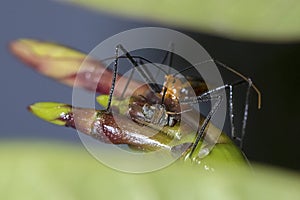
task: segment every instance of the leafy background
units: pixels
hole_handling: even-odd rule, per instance
[[[37,74],[16,60],[7,50],[7,45],[10,41],[20,38],[27,37],[55,41],[88,52],[97,44],[112,35],[131,28],[146,26],[158,26],[174,28],[196,39],[213,57],[253,78],[263,94],[263,108],[257,111],[254,96],[250,109],[250,116],[244,150],[250,161],[296,171],[300,169],[299,156],[299,108],[298,104],[300,79],[298,54],[300,54],[298,13],[299,7],[297,1],[250,1],[254,4],[232,1],[226,1],[221,5],[215,1],[197,2],[185,1],[184,5],[174,1],[152,1],[130,4],[123,1],[116,1],[96,3],[92,8],[103,6],[97,12],[79,7],[46,0],[29,0],[25,1],[5,0],[0,2],[0,20],[1,26],[0,51],[2,72],[0,73],[1,105],[0,148],[1,146],[0,177],[7,177],[0,179],[0,197],[6,199],[30,198],[40,190],[42,195],[35,198],[43,198],[55,199],[54,193],[61,199],[72,199],[99,196],[95,189],[90,191],[89,184],[100,185],[98,191],[116,182],[126,183],[133,177],[119,178],[120,174],[93,162],[80,143],[78,137],[73,130],[54,126],[37,119],[26,111],[26,106],[34,102],[50,100],[71,103],[72,90]],[[299,179],[291,180],[290,175],[267,169],[262,172],[271,171],[281,177],[273,181],[269,176],[254,180],[254,183],[263,182],[261,188],[267,187],[263,179],[270,180],[270,191],[289,191],[298,186]],[[166,183],[156,178],[147,178],[136,185],[131,180],[129,184],[131,189],[153,187],[159,197],[169,187],[176,191],[176,185]],[[185,178],[189,180],[196,174],[185,174],[177,169],[165,177],[175,184]],[[209,189],[212,184],[195,185],[192,180],[189,188],[181,189],[183,195],[191,195],[188,189],[204,187]],[[63,142],[58,145],[48,145],[36,141],[52,143],[57,140]],[[232,191],[226,187],[218,197],[224,199],[227,191]],[[276,187],[275,183],[290,178],[286,184]],[[24,188],[18,194],[6,188]],[[49,188],[49,184],[54,187],[53,191],[42,191]],[[61,195],[65,190],[75,194]],[[240,189],[247,186],[247,177],[244,178],[245,183]],[[75,149],[67,147],[73,143]],[[243,177],[237,172],[235,177]],[[33,187],[26,187],[31,182]],[[110,174],[102,179],[105,173]],[[187,6],[194,7],[190,11]],[[274,193],[275,198],[281,196]],[[128,191],[123,185],[122,190]],[[214,192],[207,193],[213,196]],[[58,185],[60,181],[65,184]],[[212,179],[210,183],[216,183]],[[71,168],[75,171],[66,170]],[[266,13],[263,17],[258,17]]]
[[[114,13],[120,16],[129,16],[145,20],[155,21],[177,27],[183,27],[196,30],[207,33],[239,39],[273,41],[288,41],[299,40],[300,34],[300,26],[299,21],[300,5],[297,0],[291,0],[287,1],[283,0],[256,0],[250,1],[228,0],[221,1],[215,0],[208,1],[198,0],[188,0],[184,1],[176,0],[175,1],[169,0],[127,0],[125,3],[117,0],[108,1],[104,0],[69,0],[72,2],[87,6],[96,10]]]

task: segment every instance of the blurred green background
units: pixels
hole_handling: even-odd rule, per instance
[[[255,96],[253,95],[244,147],[244,151],[250,161],[291,170],[297,173],[300,168],[299,133],[298,121],[300,120],[298,103],[300,79],[299,66],[300,43],[299,22],[299,3],[295,1],[254,1],[252,6],[234,1],[225,1],[221,5],[217,1],[205,2],[187,1],[183,4],[176,1],[156,1],[136,3],[120,1],[104,2],[94,1],[93,11],[77,6],[46,0],[11,1],[5,0],[0,3],[0,16],[1,28],[0,47],[2,71],[0,75],[1,103],[0,150],[0,199],[80,199],[104,197],[121,197],[125,199],[138,199],[142,198],[161,199],[182,196],[193,198],[238,199],[254,198],[250,192],[265,199],[263,195],[274,195],[278,199],[288,197],[284,195],[297,195],[294,188],[299,188],[299,179],[298,175],[274,171],[266,168],[255,177],[244,175],[244,170],[232,170],[214,178],[196,170],[178,166],[155,173],[138,176],[119,173],[103,166],[97,162],[84,150],[74,130],[54,126],[37,119],[25,110],[28,105],[37,101],[57,101],[72,104],[72,89],[54,82],[37,74],[14,58],[7,50],[7,44],[13,40],[25,37],[54,41],[88,52],[97,44],[112,35],[128,29],[146,26],[157,26],[173,28],[190,36],[199,42],[213,57],[251,77],[263,94],[262,110],[256,110]],[[283,192],[281,196],[275,192]],[[255,193],[259,188],[261,192]]]
[[[299,194],[300,180],[299,174],[283,172],[269,168],[255,166],[255,173],[248,169],[242,168],[230,168],[226,165],[212,173],[187,165],[183,165],[178,163],[166,168],[152,173],[136,174],[128,174],[116,171],[101,165],[86,152],[74,145],[66,145],[65,143],[33,142],[25,144],[23,143],[13,143],[1,144],[0,149],[1,164],[0,167],[0,198],[12,200],[22,199],[27,200],[37,200],[43,199],[47,200],[100,199],[150,199],[154,200],[163,199],[218,199],[222,200],[245,199],[299,199]]]

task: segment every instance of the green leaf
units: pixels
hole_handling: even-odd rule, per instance
[[[199,199],[228,200],[239,199],[248,200],[252,199],[259,200],[273,199],[280,200],[287,200],[299,199],[300,193],[300,175],[268,167],[253,166],[253,172],[247,168],[233,168],[229,166],[222,169],[218,169],[214,173],[202,171],[194,166],[183,165],[176,163],[164,169],[155,172],[142,174],[129,174],[119,172],[103,165],[90,155],[87,152],[82,146],[77,146],[64,143],[46,142],[15,142],[1,141],[0,146],[0,156],[1,160],[0,171],[0,199],[4,199],[15,200],[19,199],[26,200],[44,200],[61,199],[65,200],[88,199],[138,199],[145,200],[149,199],[153,200],[160,199]],[[120,160],[120,162],[126,162],[126,160]]]
[[[121,16],[133,17],[140,20],[145,20],[157,22],[170,26],[181,28],[185,28],[196,31],[237,39],[273,41],[291,41],[300,39],[300,1],[296,0],[254,0],[250,1],[228,0],[212,0],[208,1],[194,0],[129,0],[125,1],[113,0],[108,1],[102,0],[68,0],[74,3],[87,6],[91,8]]]

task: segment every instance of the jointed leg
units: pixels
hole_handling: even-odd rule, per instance
[[[243,139],[245,135],[246,124],[248,116],[249,98],[250,91],[252,84],[251,80],[246,81],[242,79],[242,80],[236,82],[232,84],[227,84],[213,89],[195,98],[190,99],[182,102],[183,104],[188,103],[192,103],[203,102],[204,100],[208,101],[212,99],[211,98],[210,95],[219,94],[220,92],[221,91],[225,89],[229,90],[229,103],[228,101],[229,107],[229,112],[231,127],[231,137],[239,142],[241,148],[243,143]],[[233,104],[233,87],[246,83],[248,83],[247,91],[246,93],[245,106],[243,119],[242,126],[242,132],[240,137],[238,137],[235,133],[234,121]]]
[[[173,58],[174,44],[172,43],[170,43],[168,49],[169,49],[165,55],[162,61],[161,62],[163,65],[167,60],[167,66],[171,67],[172,66]],[[168,71],[168,74],[170,74],[170,71]]]
[[[155,65],[150,61],[144,58],[137,56],[133,56],[121,45],[119,45],[116,47],[123,51],[123,54],[124,52],[126,58],[132,63],[134,67],[140,75],[146,82],[147,83],[155,83],[155,80],[151,73],[150,73],[146,67],[142,67],[144,66],[144,64],[143,60],[149,63],[151,63],[155,66],[159,68],[159,67]],[[123,91],[121,95],[121,97],[123,97],[125,93],[129,83],[132,78],[134,71],[135,70],[132,70],[127,81]],[[150,87],[150,89],[154,92],[159,90],[158,86],[155,84],[151,84]],[[136,61],[135,58],[139,58],[139,62]]]
[[[116,80],[117,75],[118,59],[118,53],[119,49],[120,48],[116,47],[115,52],[115,59],[113,72],[114,72],[113,74],[111,88],[110,87],[109,97],[108,104],[106,110],[108,113],[110,110],[111,105],[112,97],[114,91]]]
[[[215,99],[216,101],[208,114],[202,124],[201,127],[198,127],[195,140],[191,147],[191,150],[189,154],[189,158],[191,158],[193,162],[194,161],[199,157],[200,150],[195,156],[195,152],[197,148],[198,150],[200,143],[200,141],[203,140],[205,134],[204,133],[209,123],[219,107],[222,101],[222,96],[218,96],[216,97],[206,98],[206,97],[202,100],[198,99],[201,101],[199,102],[204,102],[209,101]],[[210,150],[209,148],[208,150]]]

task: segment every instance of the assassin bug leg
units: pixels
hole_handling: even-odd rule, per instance
[[[172,65],[173,60],[174,44],[171,42],[169,45],[169,46],[168,50],[169,49],[166,53],[162,61],[161,62],[163,65],[166,61],[167,66],[171,67]],[[168,68],[168,74],[170,74],[170,72],[171,68]],[[160,72],[159,70],[158,73],[158,74],[156,75],[157,77]]]
[[[138,56],[133,56],[120,44],[115,48],[122,50],[125,55],[126,56],[121,56],[118,58],[126,58],[132,63],[134,67],[143,79],[148,83],[155,83],[155,80],[151,73],[147,70],[147,68],[140,67],[138,66],[143,66],[144,64],[143,60],[147,62],[148,63],[150,63],[159,68],[159,67],[154,64],[150,61],[142,57]],[[130,81],[132,80],[132,75],[133,77],[134,70],[132,70],[128,78],[123,91],[121,95],[121,98],[125,96],[124,95],[128,86]],[[159,87],[155,84],[151,84],[150,86],[149,84],[151,92],[155,92],[159,91]],[[139,62],[136,61],[135,58],[139,58]]]
[[[241,80],[236,82],[232,84],[228,84],[218,87],[207,92],[202,94],[203,95],[199,96],[195,99],[186,100],[180,103],[184,104],[188,103],[207,102],[213,100],[217,100],[214,104],[211,110],[206,117],[202,125],[198,128],[195,140],[191,147],[190,154],[189,152],[188,157],[195,161],[196,159],[204,157],[210,151],[213,146],[209,145],[200,149],[196,155],[194,154],[196,149],[197,149],[203,144],[199,142],[203,139],[205,130],[209,123],[211,119],[216,112],[219,107],[222,100],[222,96],[215,96],[212,94],[219,94],[217,93],[224,89],[229,89],[229,105],[230,109],[229,110],[231,125],[231,134],[232,138],[238,140],[240,143],[240,149],[242,146],[243,138],[245,134],[246,123],[248,114],[249,100],[249,96],[250,90],[252,83],[250,79],[248,80],[249,82],[245,81],[244,79]],[[245,106],[242,131],[242,136],[238,137],[235,135],[233,117],[234,117],[233,112],[233,102],[232,97],[233,91],[233,87],[240,85],[246,83],[248,83],[248,86],[246,94]],[[217,138],[214,139],[217,140]]]
[[[122,50],[126,57],[134,66],[134,67],[141,75],[143,77],[149,82],[150,81],[154,82],[154,79],[149,72],[145,69],[144,70],[146,71],[143,71],[140,67],[139,69],[139,65],[137,62],[124,47],[120,44],[116,46],[115,53],[115,58],[113,71],[113,75],[111,87],[109,95],[109,98],[107,108],[106,110],[109,111],[111,105],[112,97],[115,86],[118,69],[118,61],[120,57],[119,56],[119,50]],[[133,74],[134,71],[132,70],[127,82],[126,83],[125,88],[120,96],[123,97],[125,93],[130,81],[131,81]]]
[[[242,149],[243,143],[243,141],[245,134],[246,127],[248,116],[249,101],[250,95],[250,90],[252,86],[252,82],[250,78],[248,78],[247,81],[243,79],[232,84],[227,84],[223,86],[224,89],[228,89],[229,91],[229,112],[231,128],[231,138],[235,140],[239,143],[240,148]],[[240,137],[235,134],[234,119],[233,106],[234,108],[233,101],[233,88],[242,84],[246,84],[248,83],[247,87],[245,100],[244,107],[244,111],[242,125],[241,135]]]
[[[214,59],[213,59],[202,62],[202,64],[209,62],[213,62],[231,72],[242,78],[242,80],[232,84],[226,84],[211,90],[197,97],[196,99],[180,103],[192,103],[203,102],[203,96],[212,94],[220,91],[224,89],[229,90],[229,112],[231,128],[231,137],[239,143],[240,148],[242,148],[244,136],[245,136],[245,132],[248,115],[249,101],[250,90],[252,86],[258,95],[258,108],[262,107],[261,106],[261,96],[260,92],[252,82],[250,78],[247,78],[235,70]],[[235,133],[234,117],[233,110],[233,87],[237,86],[244,83],[248,83],[248,88],[247,86],[246,94],[244,112],[242,124],[241,136],[239,138]],[[205,129],[214,113],[215,113],[219,106],[221,101],[219,101],[214,104],[212,109],[206,118],[202,125],[200,130],[198,129],[196,138],[191,148],[191,153],[190,151],[189,157],[194,159],[195,157],[194,153],[200,143],[200,141],[203,137]],[[211,97],[210,100],[204,100],[207,101],[214,100],[212,99],[216,97]],[[217,98],[222,98],[222,96],[217,96]],[[209,148],[212,148],[213,146],[208,145]],[[163,98],[164,98],[165,92],[164,90]],[[184,69],[186,70],[190,68]],[[177,74],[173,75],[176,76]]]
[[[246,93],[246,97],[244,111],[244,115],[242,125],[242,130],[241,137],[238,137],[234,136],[234,138],[240,142],[240,148],[242,148],[243,144],[243,140],[245,135],[246,125],[248,117],[249,101],[250,93],[250,89],[252,85],[252,83],[251,79],[248,79],[248,84],[249,82]]]
[[[139,63],[134,59],[126,49],[120,44],[120,45],[116,46],[125,53],[126,58],[128,58],[131,63],[132,63],[134,67],[141,76],[142,77],[144,78],[147,83],[155,83],[155,80],[151,73],[146,69],[148,68],[139,67]],[[156,88],[155,85],[150,89],[154,89],[152,90],[156,91],[160,88]],[[140,62],[140,64],[144,65],[143,64],[143,62]],[[130,79],[127,80],[130,81]]]
[[[109,94],[109,98],[106,110],[108,113],[110,110],[111,103],[112,99],[112,96],[114,91],[117,74],[118,60],[118,52],[119,48],[117,47],[116,46],[115,53],[115,60],[114,64],[113,75],[111,87]]]
[[[243,118],[242,125],[241,137],[239,137],[235,136],[234,132],[233,119],[234,115],[233,114],[233,110],[232,93],[233,89],[231,86],[230,93],[230,109],[230,118],[232,129],[232,135],[233,139],[237,140],[239,143],[240,148],[242,148],[243,144],[243,140],[245,135],[246,125],[248,117],[249,100],[250,96],[250,91],[251,87],[256,91],[258,98],[258,109],[262,108],[261,107],[261,94],[257,87],[252,83],[251,79],[246,77],[240,73],[233,69],[227,66],[221,62],[215,59],[212,59],[212,61],[229,71],[230,71],[243,79],[242,83],[248,83],[247,89],[246,92],[245,105],[244,110],[244,114]],[[231,85],[234,86],[234,85],[235,84]]]
[[[202,125],[201,124],[201,128],[198,127],[198,128],[195,140],[191,147],[191,152],[190,150],[189,157],[190,157],[192,161],[194,161],[198,158],[202,158],[208,154],[211,149],[206,149],[208,150],[204,152],[206,153],[202,153],[200,150],[197,154],[198,155],[194,155],[195,150],[197,149],[200,143],[201,139],[203,139],[204,134],[205,130],[209,124],[210,121],[213,116],[216,112],[219,107],[222,100],[222,96],[217,96],[216,99],[217,100],[208,114],[205,119]],[[210,98],[206,99],[205,98],[201,100],[200,101],[204,102],[212,100],[214,98]]]

